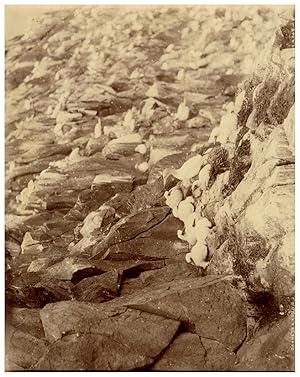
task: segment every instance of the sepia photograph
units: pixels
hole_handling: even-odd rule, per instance
[[[5,9],[4,81],[5,131],[4,193],[5,197],[5,273],[5,351],[5,372],[119,372],[295,372],[295,5],[237,5],[171,4],[6,5]]]

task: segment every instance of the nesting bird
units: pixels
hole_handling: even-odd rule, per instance
[[[237,128],[237,116],[233,111],[231,112],[226,114],[222,117],[219,128],[220,130],[219,135],[217,139],[222,144],[229,142],[234,142],[235,140]]]
[[[94,137],[97,138],[103,135],[103,127],[100,117],[96,117],[98,118],[97,124],[95,125],[94,132]]]
[[[208,253],[207,245],[203,244],[197,242],[193,247],[191,250],[191,252],[186,254],[185,259],[187,263],[191,263],[192,262],[197,266],[201,267],[204,269],[206,269],[209,263],[209,262],[206,261]]]
[[[184,237],[189,243],[192,247],[190,253],[187,253],[185,258],[188,263],[192,262],[197,266],[199,266],[205,269],[209,263],[206,260],[208,253],[208,251],[206,239],[210,231],[210,227],[212,226],[211,222],[207,218],[200,216],[195,216],[190,219],[195,219],[190,230],[189,228],[189,237]],[[177,235],[180,236],[180,234]]]
[[[195,224],[194,228],[197,241],[198,242],[207,244],[206,243],[206,238],[208,235],[210,231],[210,229],[212,225],[210,221],[205,217],[199,217],[195,223]]]
[[[210,164],[206,164],[200,171],[198,176],[198,180],[194,181],[192,185],[192,191],[194,191],[196,187],[202,189],[200,190],[205,191],[207,188],[209,182],[210,176],[211,171],[212,167]]]
[[[208,140],[208,143],[212,143],[216,144],[218,138],[220,134],[220,127],[218,126],[219,127],[215,127],[211,132],[210,136]]]
[[[149,167],[149,164],[147,162],[143,162],[139,164],[138,164],[135,166],[137,170],[138,170],[143,173],[146,173],[144,172],[148,171]]]
[[[135,149],[135,151],[143,155],[147,153],[147,148],[145,144],[139,144]]]
[[[200,171],[203,166],[203,156],[201,155],[196,155],[191,158],[184,163],[179,169],[166,168],[163,172],[163,177],[164,185],[165,185],[167,180],[170,175],[172,175],[176,178],[182,181],[183,185],[183,186],[188,187],[191,183],[191,179],[197,175]]]
[[[196,227],[196,223],[201,217],[200,213],[194,212],[193,213],[189,215],[184,224],[185,224],[184,233],[182,230],[178,230],[177,233],[178,238],[180,239],[188,242],[190,246],[193,246],[197,241],[196,233],[195,231]]]
[[[180,188],[175,186],[170,190],[166,192],[165,192],[164,196],[166,199],[166,203],[172,210],[176,209],[176,211],[179,204],[183,199],[183,194]]]
[[[82,159],[82,156],[80,154],[80,150],[78,146],[77,148],[73,149],[69,156],[66,158],[70,161],[78,161]]]
[[[184,69],[180,69],[178,72],[177,76],[177,80],[181,81],[182,80],[183,80],[185,76],[185,72]]]
[[[173,215],[178,218],[182,221],[185,222],[189,216],[190,215],[195,211],[195,207],[194,205],[195,201],[193,197],[192,196],[188,196],[188,197],[181,201],[178,205],[177,209],[174,209],[173,211]]]
[[[183,102],[180,103],[178,107],[177,112],[175,117],[180,121],[186,121],[188,119],[189,115],[189,109],[187,105],[186,106],[186,101],[184,98]]]

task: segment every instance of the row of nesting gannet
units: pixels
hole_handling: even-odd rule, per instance
[[[188,242],[190,248],[190,252],[186,254],[186,261],[189,263],[193,262],[196,265],[206,269],[208,263],[206,260],[208,253],[206,238],[212,225],[208,219],[201,214],[202,205],[201,200],[197,205],[193,196],[188,196],[184,199],[184,192],[188,187],[197,185],[204,192],[206,191],[210,177],[211,165],[207,163],[207,155],[196,155],[184,163],[180,169],[165,169],[163,173],[164,185],[169,176],[172,175],[181,180],[182,188],[177,185],[165,193],[166,203],[172,210],[173,215],[181,220],[184,224],[184,232],[178,229],[177,235],[180,239]],[[198,180],[192,184],[191,180],[198,175]]]
[[[178,229],[177,237],[188,242],[190,247],[190,252],[185,256],[188,263],[192,262],[198,266],[206,268],[208,264],[206,260],[208,252],[206,238],[212,225],[208,219],[202,216],[202,210],[206,202],[205,195],[209,181],[212,167],[208,162],[208,151],[203,155],[199,154],[192,157],[188,160],[178,169],[174,169],[168,168],[163,171],[163,180],[165,186],[169,176],[172,175],[181,181],[181,188],[177,185],[165,193],[166,203],[172,210],[173,215],[183,221],[184,225],[184,232]],[[237,132],[237,115],[240,110],[244,100],[245,92],[241,91],[236,98],[235,103],[231,102],[226,107],[227,113],[221,119],[220,125],[212,130],[209,140],[209,142],[215,144],[218,142],[225,147],[229,143],[234,144]],[[187,191],[190,187],[193,194],[196,189],[200,189],[201,195],[200,201],[196,206],[195,200],[192,195],[185,198],[182,189]],[[186,102],[184,101],[178,108],[179,111],[185,111]],[[194,180],[197,175],[198,179]]]

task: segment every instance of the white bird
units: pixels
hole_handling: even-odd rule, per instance
[[[178,107],[177,112],[175,116],[176,118],[177,119],[181,121],[186,121],[188,119],[189,115],[189,109],[187,105],[186,107],[186,101],[184,98],[183,102],[180,103]]]
[[[210,221],[206,218],[204,217],[202,217],[196,221],[194,226],[195,236],[197,240],[198,244],[199,242],[205,244],[206,244],[206,239],[209,233],[210,233],[210,229],[212,225]]]
[[[211,169],[213,167],[209,164],[207,164],[201,169],[198,176],[198,180],[194,181],[192,185],[192,191],[194,191],[196,186],[197,187],[199,188],[203,191],[205,191],[207,188],[209,182]]]
[[[82,159],[82,157],[79,152],[80,152],[80,151],[79,147],[78,147],[74,149],[67,158],[70,161],[78,161]]]
[[[215,127],[211,132],[210,136],[208,140],[208,143],[212,143],[216,144],[218,138],[220,133],[220,127],[218,126],[219,127]]]
[[[28,111],[31,109],[32,105],[30,100],[28,99],[27,98],[24,102],[24,109]]]
[[[133,131],[135,130],[135,120],[133,114],[133,109],[130,109],[126,114],[124,120],[124,126],[130,130]]]
[[[219,137],[218,135],[217,141],[218,141],[222,144],[229,142],[234,142],[236,137],[237,131],[237,115],[233,112],[231,112],[226,114],[221,118],[220,127],[219,125],[220,130]]]
[[[46,115],[51,115],[53,111],[53,107],[50,105],[49,105],[46,111]]]
[[[184,69],[180,69],[178,72],[177,76],[177,80],[181,81],[182,80],[184,79],[185,73]]]
[[[147,153],[147,148],[145,144],[139,144],[135,149],[135,151],[143,155]]]
[[[136,167],[136,169],[142,172],[143,173],[147,171],[148,171],[149,167],[149,164],[146,162],[142,162],[141,164],[137,164]]]
[[[176,210],[179,204],[183,199],[183,194],[180,188],[175,186],[171,190],[167,191],[164,194],[165,199],[166,197],[166,203],[169,207]]]
[[[195,207],[194,205],[195,201],[193,197],[191,196],[189,196],[179,203],[177,209],[174,209],[173,211],[173,215],[178,218],[182,221],[185,222],[189,216],[190,215],[195,211]]]
[[[200,266],[204,269],[208,266],[209,262],[206,261],[206,260],[208,253],[207,245],[198,242],[192,247],[191,252],[186,254],[185,258],[187,263],[189,263],[193,262],[196,266]]]
[[[198,174],[203,166],[203,156],[201,155],[196,155],[191,158],[184,163],[179,169],[166,168],[163,172],[163,176],[164,184],[165,186],[168,176],[172,175],[176,178],[183,181],[183,185],[187,187],[191,184],[190,180]]]
[[[94,137],[97,138],[103,135],[103,127],[100,117],[96,117],[98,118],[97,124],[95,125],[94,132]]]
[[[185,223],[185,227],[184,232],[182,230],[178,230],[177,233],[178,238],[180,239],[188,242],[190,246],[193,246],[197,241],[197,239],[195,229],[196,221],[200,219],[202,214],[198,213],[194,212],[195,213],[190,214],[187,219]]]
[[[167,46],[166,51],[167,52],[171,52],[174,48],[175,47],[174,44],[171,44]]]

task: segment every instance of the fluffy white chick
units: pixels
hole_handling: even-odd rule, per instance
[[[207,245],[202,243],[197,242],[193,247],[191,250],[191,252],[186,254],[185,258],[187,263],[191,263],[192,262],[197,266],[201,267],[204,269],[208,266],[209,262],[206,261],[206,260],[208,253]]]
[[[212,168],[210,164],[206,164],[200,171],[198,176],[198,180],[194,181],[192,185],[192,191],[194,191],[196,187],[200,188],[204,192],[207,188],[210,177],[211,168]]]
[[[166,203],[172,210],[177,209],[178,205],[183,199],[183,194],[180,188],[176,186],[174,187],[168,191],[167,190],[164,194],[165,199],[166,197]]]
[[[193,197],[192,196],[188,196],[188,197],[181,201],[176,209],[173,210],[173,215],[178,218],[185,223],[190,215],[195,211],[195,207],[194,205],[195,201]]]
[[[210,221],[206,218],[204,217],[202,217],[196,221],[194,226],[195,236],[197,240],[198,243],[202,243],[206,244],[206,239],[209,233],[210,233],[210,229],[212,225]]]
[[[201,216],[199,213],[193,212],[195,213],[190,214],[187,219],[185,223],[185,227],[184,232],[182,230],[178,230],[177,233],[178,238],[180,239],[188,242],[190,246],[193,246],[197,241],[195,230],[195,226],[197,221],[200,220]]]

